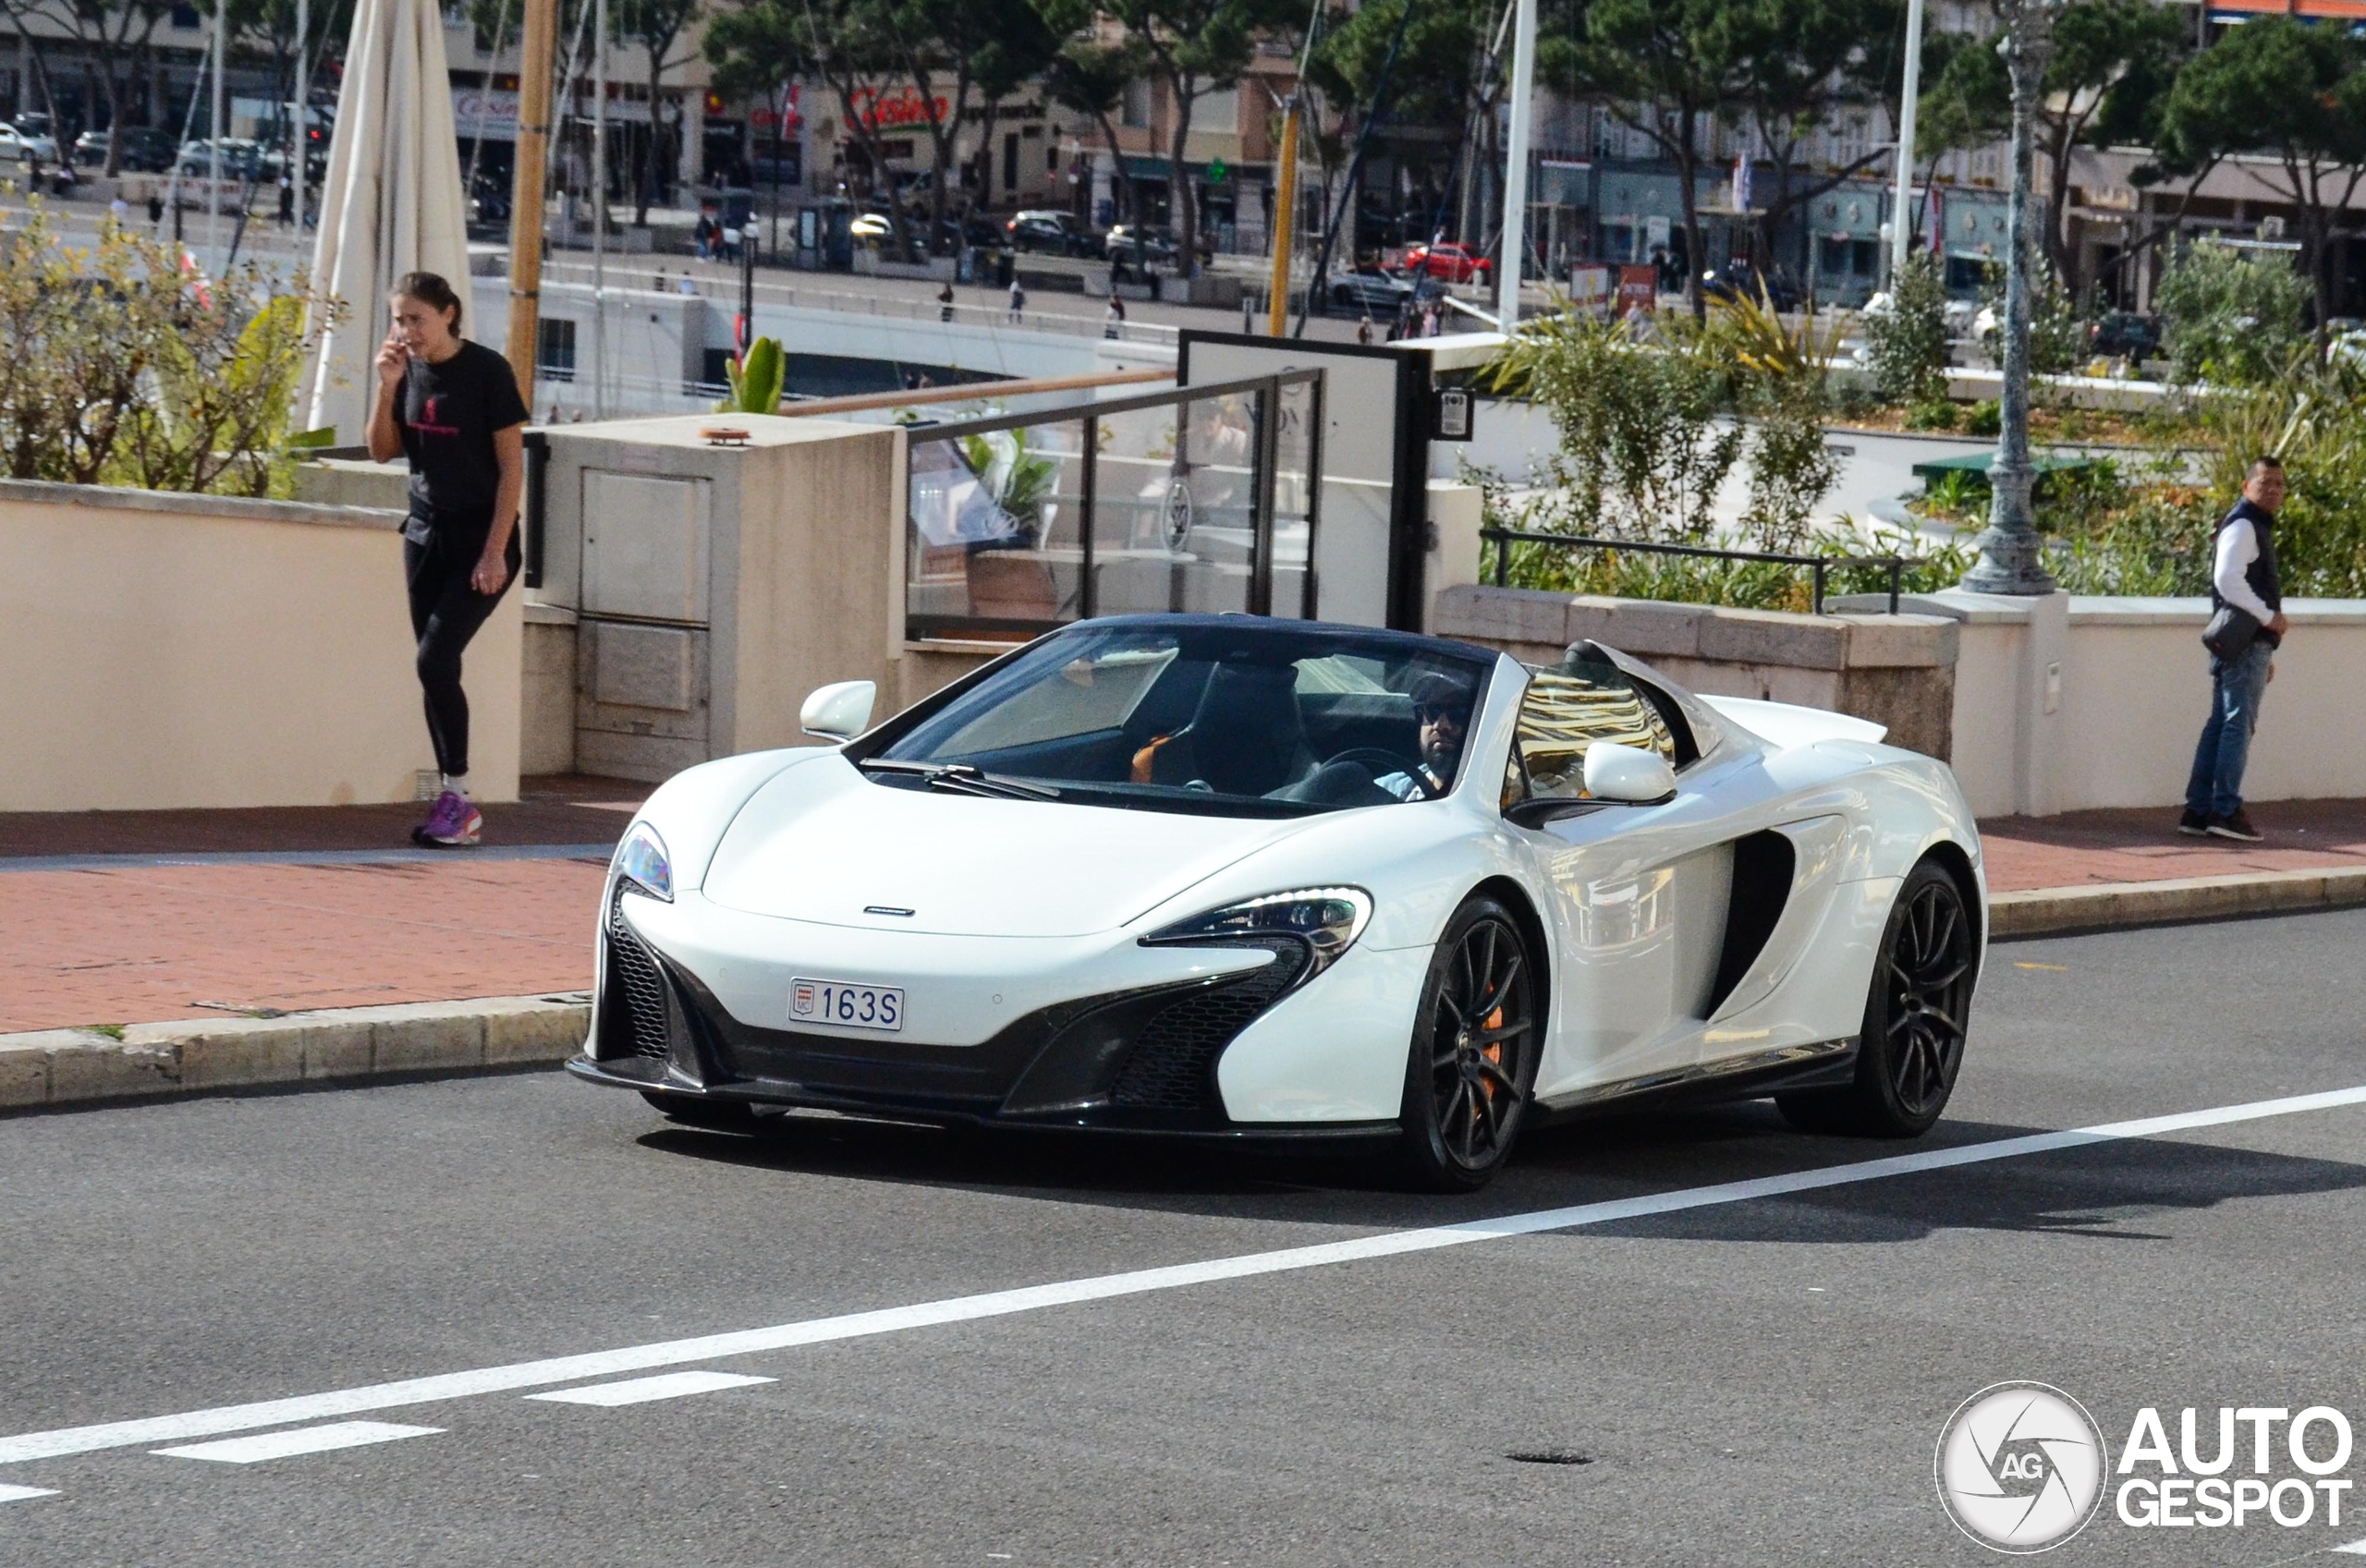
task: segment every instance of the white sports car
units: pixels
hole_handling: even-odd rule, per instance
[[[706,1125],[749,1125],[760,1108],[809,1107],[904,1120],[1374,1148],[1424,1185],[1481,1185],[1532,1122],[1637,1102],[1773,1096],[1792,1122],[1812,1129],[1897,1137],[1928,1129],[1952,1092],[1984,944],[1984,885],[1973,819],[1945,764],[1881,744],[1879,726],[1821,711],[1689,694],[1635,660],[1587,642],[1545,670],[1457,641],[1354,627],[1236,616],[1151,615],[1081,622],[1017,650],[873,729],[868,682],[823,687],[804,706],[804,726],[837,745],[742,755],[687,770],[652,795],[618,845],[603,912],[593,1024],[577,1076],[640,1092],[672,1116]]]

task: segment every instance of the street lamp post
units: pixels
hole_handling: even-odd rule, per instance
[[[2042,563],[2042,541],[2034,523],[2031,502],[2034,476],[2030,449],[2031,264],[2034,255],[2033,131],[2056,0],[2005,0],[2006,27],[2000,48],[2009,67],[2012,107],[2012,164],[1999,444],[1990,472],[1992,508],[1989,527],[1975,540],[1981,557],[1959,584],[1967,591],[2035,597],[2052,593],[2056,586]]]

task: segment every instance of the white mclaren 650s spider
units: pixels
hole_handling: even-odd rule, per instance
[[[1589,641],[1545,668],[1441,638],[1234,615],[1146,615],[1080,622],[1017,649],[874,728],[868,682],[822,687],[804,704],[804,728],[832,744],[740,755],[689,769],[655,791],[619,843],[602,910],[593,1023],[576,1076],[637,1092],[684,1123],[738,1128],[788,1107],[909,1121],[1305,1147],[1397,1164],[1396,1178],[1450,1191],[1484,1184],[1531,1124],[1635,1104],[1772,1097],[1790,1122],[1814,1131],[1898,1138],[1930,1128],[1954,1088],[1985,942],[1984,873],[1971,812],[1944,763],[1883,744],[1880,726],[1823,711],[1689,693],[1645,664]]]

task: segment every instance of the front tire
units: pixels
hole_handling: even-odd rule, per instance
[[[1435,951],[1417,1009],[1403,1103],[1400,1164],[1412,1185],[1428,1191],[1470,1192],[1483,1186],[1505,1162],[1516,1140],[1536,1075],[1543,1039],[1535,962],[1517,918],[1504,904],[1482,895],[1465,902],[1448,923]]]
[[[1846,1088],[1776,1096],[1777,1107],[1787,1120],[1803,1131],[1877,1137],[1911,1137],[1929,1130],[1944,1111],[1960,1069],[1974,982],[1976,932],[1959,888],[1944,868],[1925,859],[1906,879],[1885,925],[1861,1027],[1855,1081]]]

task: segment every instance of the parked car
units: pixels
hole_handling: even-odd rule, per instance
[[[1701,282],[1703,296],[1709,298],[1737,298],[1757,304],[1762,297],[1778,311],[1791,311],[1799,309],[1800,298],[1798,289],[1779,276],[1770,277],[1752,270],[1745,273],[1728,269],[1723,273],[1712,269],[1703,273]]]
[[[1357,271],[1333,273],[1326,284],[1325,297],[1331,305],[1347,309],[1359,309],[1367,313],[1393,318],[1415,295],[1415,285],[1408,280],[1375,272]]]
[[[1102,254],[1103,237],[1084,227],[1069,213],[1055,210],[1030,210],[1017,213],[1005,225],[1005,237],[1013,249],[1029,252],[1042,251],[1070,256],[1091,256]]]
[[[504,224],[510,218],[512,211],[512,185],[510,180],[487,173],[479,173],[470,197],[470,221],[482,224]]]
[[[177,145],[169,131],[155,128],[119,128],[124,140],[120,168],[134,172],[163,172],[171,169]],[[107,161],[110,143],[118,132],[116,128],[85,131],[74,143],[71,162],[82,167],[103,168]]]
[[[2132,366],[2161,354],[2163,338],[2162,325],[2158,317],[2136,312],[2108,312],[2089,326],[2089,352],[2105,358],[2125,358]]]
[[[223,178],[269,183],[277,181],[286,162],[280,150],[246,138],[226,138],[221,140],[220,171]],[[206,140],[194,140],[181,144],[177,161],[182,178],[210,178],[213,171],[213,141]]]
[[[982,212],[973,211],[965,215],[945,218],[936,231],[938,254],[947,254],[966,247],[988,249],[1004,244],[1006,233],[1004,221]]]
[[[1406,252],[1404,269],[1407,273],[1439,278],[1449,283],[1458,284],[1475,281],[1483,285],[1493,276],[1494,261],[1459,243],[1446,242],[1434,245],[1414,246]]]
[[[1112,260],[1122,259],[1131,261],[1138,256],[1147,265],[1168,266],[1174,263],[1179,252],[1172,231],[1161,225],[1118,224],[1108,229],[1104,238],[1105,252]]]
[[[59,151],[54,139],[43,130],[25,128],[22,124],[0,122],[0,161],[22,162],[30,159],[51,164],[60,163]]]

